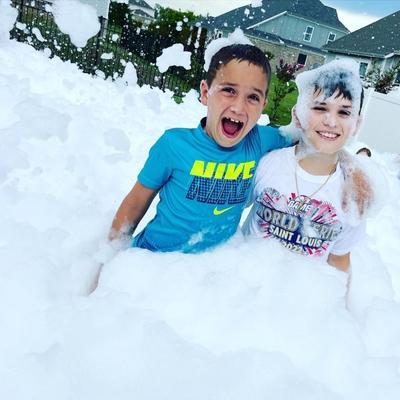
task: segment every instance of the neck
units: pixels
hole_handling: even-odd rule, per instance
[[[331,154],[327,154],[323,153],[302,151],[303,150],[296,146],[296,155],[299,165],[307,172],[313,175],[330,175],[335,171],[338,160],[338,156],[337,153]]]

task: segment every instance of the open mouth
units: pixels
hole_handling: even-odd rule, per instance
[[[317,134],[321,137],[326,140],[334,141],[335,140],[339,137],[340,137],[340,134],[333,132],[321,131],[317,131]]]
[[[223,134],[228,137],[231,138],[235,138],[240,132],[244,125],[241,121],[230,118],[225,117],[223,118],[222,119],[222,124]]]

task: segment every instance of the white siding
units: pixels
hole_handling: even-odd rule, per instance
[[[284,14],[276,18],[273,18],[266,22],[255,26],[254,28],[264,32],[273,33],[282,37],[282,38],[319,48],[326,44],[330,34],[335,34],[337,39],[344,36],[345,32],[306,19],[301,17]],[[309,42],[304,40],[305,34],[307,27],[314,28]]]
[[[364,120],[360,130],[359,137],[360,140],[378,151],[383,152],[396,153],[400,154],[400,145],[398,123],[400,112],[400,96],[388,95],[378,93],[371,89],[366,92],[364,112]]]

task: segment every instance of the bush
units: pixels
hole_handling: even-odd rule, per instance
[[[365,85],[368,89],[368,87],[372,87],[376,90],[374,91],[385,94],[389,93],[395,85],[395,80],[398,73],[400,73],[400,63],[394,67],[393,67],[381,74],[379,68],[374,65],[371,71],[366,74],[365,81]]]
[[[296,90],[296,86],[294,82],[295,73],[300,70],[304,66],[301,64],[294,64],[284,63],[283,59],[280,59],[279,65],[276,68],[276,81],[271,91],[271,98],[270,103],[271,107],[271,111],[269,116],[272,123],[276,123],[278,119],[278,114],[279,108],[282,102],[286,96]]]

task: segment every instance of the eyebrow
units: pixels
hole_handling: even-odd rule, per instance
[[[314,105],[327,105],[327,102],[323,101],[322,102],[314,100]],[[353,107],[353,105],[340,105],[341,108],[350,109],[354,108]]]
[[[250,88],[262,96],[265,96],[265,92],[264,92],[258,88],[256,87],[254,87]],[[226,85],[236,87],[239,85],[234,83],[228,82],[222,82],[218,84],[221,85]]]

